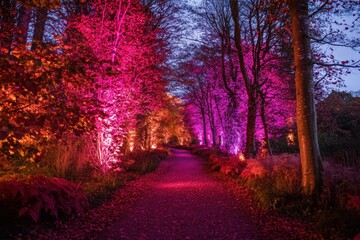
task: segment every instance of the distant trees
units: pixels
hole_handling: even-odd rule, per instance
[[[360,97],[353,97],[350,93],[333,91],[324,99],[317,104],[318,119],[319,137],[320,146],[323,154],[327,156],[331,155],[332,156],[338,152],[343,151],[351,151],[351,149],[356,149],[360,141]]]
[[[281,13],[282,3],[267,1],[245,1],[241,2],[241,11],[239,8],[239,1],[235,0],[230,1],[232,19],[234,23],[234,41],[237,52],[238,60],[248,99],[247,106],[247,119],[246,142],[245,157],[251,157],[255,152],[255,131],[258,112],[260,112],[261,121],[263,125],[264,133],[264,139],[267,144],[267,148],[271,151],[268,129],[267,116],[265,109],[268,96],[267,97],[270,79],[266,77],[267,72],[273,71],[277,71],[275,62],[280,65],[283,61],[279,56],[279,46],[283,40],[279,36],[276,32],[281,32],[281,28],[285,25],[285,19],[281,17]]]
[[[168,144],[179,145],[185,145],[189,144],[192,139],[192,134],[187,127],[184,117],[184,109],[183,102],[178,98],[169,94],[164,98],[162,106],[158,109],[151,112],[144,121],[138,122],[137,131],[137,135],[136,140],[141,148],[146,149],[155,148],[159,146]]]
[[[289,80],[292,74],[284,74],[291,72],[291,66],[288,59],[283,58],[286,54],[283,48],[285,31],[280,29],[286,24],[284,17],[276,17],[280,9],[277,4],[260,1],[247,1],[243,3],[241,10],[233,8],[237,3],[205,0],[197,12],[203,34],[199,50],[193,51],[192,56],[187,65],[181,65],[180,70],[190,65],[194,70],[188,72],[200,76],[203,85],[211,85],[206,91],[212,101],[209,110],[211,117],[202,118],[202,138],[205,145],[209,139],[205,139],[205,130],[210,129],[208,138],[212,139],[212,145],[219,145],[231,153],[245,152],[248,158],[255,156],[260,141],[265,140],[268,151],[271,155],[269,138],[280,134],[281,125],[286,125],[286,118],[294,116],[294,111],[291,106],[293,101],[293,88]],[[184,88],[188,90],[189,83]],[[193,105],[194,101],[189,100]],[[234,22],[233,17],[237,18]]]
[[[240,1],[236,0],[222,1],[204,0],[202,5],[195,10],[202,34],[198,44],[200,51],[192,51],[180,69],[186,68],[191,74],[185,76],[191,84],[186,85],[187,100],[191,106],[193,121],[196,121],[194,115],[198,116],[196,124],[204,144],[215,145],[216,141],[215,134],[221,136],[223,148],[231,152],[244,151],[247,158],[254,157],[258,149],[258,142],[262,140],[271,155],[270,138],[281,135],[281,130],[296,122],[303,169],[303,189],[305,196],[316,197],[321,189],[321,178],[322,164],[318,145],[314,94],[324,93],[323,87],[330,84],[337,85],[341,84],[340,76],[348,71],[339,67],[358,67],[358,60],[336,60],[332,55],[320,48],[321,42],[331,46],[347,46],[356,50],[360,47],[355,39],[346,39],[337,27],[344,26],[346,32],[350,29],[357,31],[358,27],[354,20],[351,24],[331,22],[333,14],[352,13],[346,2],[316,1],[309,7],[308,1],[272,1],[262,0],[258,1],[248,0]],[[191,98],[188,96],[203,96],[200,86],[196,91],[194,87],[200,83],[202,87],[211,86],[205,90],[209,98]],[[205,99],[212,99],[210,111],[215,118],[206,115]],[[327,19],[326,27],[320,26],[323,19]],[[234,141],[234,137],[241,138],[239,142]],[[212,139],[213,144],[208,144],[208,139]],[[237,126],[241,129],[238,135]],[[295,101],[297,107],[295,116]],[[208,57],[201,57],[201,53]]]
[[[212,74],[214,78],[216,75],[218,79],[212,79],[219,82],[213,86],[223,87],[223,91],[216,90],[215,98],[216,110],[219,116],[220,124],[218,127],[223,132],[218,140],[223,142],[218,144],[223,144],[226,150],[232,152],[238,152],[233,148],[239,148],[240,140],[242,136],[240,120],[239,107],[240,103],[239,90],[240,83],[238,78],[239,76],[235,51],[233,50],[232,31],[233,25],[231,19],[230,5],[224,1],[207,0],[203,2],[204,12],[200,14],[201,18],[205,20],[205,24],[207,28],[209,38],[214,38],[208,42],[212,45],[213,51],[217,51],[220,57],[216,61],[217,67],[221,67],[221,69],[212,68],[214,72],[218,71],[218,74]],[[227,96],[229,100],[225,106],[224,97]]]

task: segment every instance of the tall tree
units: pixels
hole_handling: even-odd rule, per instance
[[[152,29],[150,23],[153,17],[139,1],[131,0],[119,0],[117,1],[97,1],[91,2],[91,15],[83,11],[78,12],[78,17],[69,22],[69,28],[82,35],[85,42],[97,58],[99,64],[95,75],[98,82],[97,97],[102,103],[102,109],[106,116],[99,116],[97,122],[97,156],[102,169],[108,170],[112,162],[122,161],[118,158],[121,153],[120,146],[130,131],[134,131],[137,125],[144,126],[137,121],[146,121],[152,111],[160,105],[164,85],[161,76],[162,72],[159,66],[164,58],[160,54],[161,44],[158,45],[157,32]],[[148,144],[149,137],[145,137]]]
[[[27,40],[28,33],[30,20],[31,20],[31,13],[32,11],[31,6],[27,5],[26,3],[22,3],[19,10],[18,17],[17,29],[16,38],[16,43],[18,47],[23,48],[24,48]]]
[[[274,52],[280,43],[279,38],[276,33],[282,23],[282,19],[274,16],[281,15],[281,3],[277,3],[273,1],[265,0],[256,0],[242,1],[240,6],[238,0],[230,0],[230,6],[232,18],[234,25],[234,39],[237,52],[240,71],[241,72],[247,95],[247,118],[246,141],[245,157],[249,158],[253,156],[255,152],[255,148],[257,116],[259,111],[261,112],[261,118],[265,132],[265,139],[269,148],[269,139],[267,119],[266,113],[263,108],[258,109],[260,105],[264,105],[267,97],[263,88],[265,86],[267,79],[263,77],[268,70],[267,68],[273,61]]]
[[[289,8],[291,18],[291,22],[293,46],[295,70],[296,94],[296,98],[297,106],[296,110],[298,138],[300,150],[300,154],[302,170],[302,187],[304,195],[315,200],[319,196],[322,186],[322,165],[317,136],[317,132],[316,113],[314,101],[313,70],[313,64],[309,33],[309,21],[308,0],[288,0],[286,2]]]
[[[252,155],[255,148],[255,128],[256,124],[257,104],[256,98],[257,94],[257,87],[253,84],[258,84],[252,81],[245,63],[245,57],[243,41],[241,33],[241,30],[239,14],[238,0],[230,0],[231,11],[234,24],[234,35],[235,45],[237,50],[239,61],[240,68],[245,86],[248,98],[247,126],[246,135],[246,142],[245,157],[249,159]]]
[[[35,50],[40,44],[42,44],[45,31],[45,26],[47,18],[48,13],[48,9],[47,8],[42,6],[38,6],[36,9],[36,19],[34,27],[33,40],[31,48],[31,50]]]
[[[11,50],[11,46],[13,37],[13,31],[15,27],[15,22],[16,4],[14,0],[4,0],[0,2],[1,9],[0,7],[0,15],[1,23],[0,28],[1,26],[0,33],[0,53],[3,54],[10,54]]]
[[[234,148],[238,148],[240,135],[240,122],[241,122],[239,114],[239,99],[238,92],[240,84],[238,80],[238,67],[234,58],[237,56],[234,54],[232,38],[232,32],[233,24],[232,26],[230,6],[226,2],[213,0],[205,0],[203,3],[204,14],[201,14],[210,32],[212,38],[217,37],[218,39],[213,40],[214,48],[219,48],[221,55],[221,79],[219,84],[223,86],[230,101],[228,102],[227,109],[225,113],[223,128],[224,134],[224,140],[223,138],[224,145],[227,151],[232,152]],[[218,108],[219,99],[217,95],[215,95],[216,105]],[[212,54],[216,56],[216,53]]]

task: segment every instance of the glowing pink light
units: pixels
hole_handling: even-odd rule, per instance
[[[236,154],[239,152],[239,147],[237,146],[235,146],[233,152],[231,153]],[[230,150],[230,152],[231,152],[231,151]]]

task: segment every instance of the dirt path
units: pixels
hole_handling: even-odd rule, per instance
[[[249,217],[238,208],[236,202],[222,185],[211,178],[205,172],[201,160],[184,150],[173,150],[173,153],[169,160],[170,164],[168,171],[156,180],[150,190],[145,193],[144,197],[131,208],[124,217],[120,219],[101,234],[101,239],[259,239],[256,235],[257,229],[251,222]]]

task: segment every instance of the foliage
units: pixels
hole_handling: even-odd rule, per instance
[[[333,240],[338,239],[351,239],[355,236],[360,232],[360,227],[358,223],[360,222],[360,214],[352,210],[346,209],[337,209],[333,210],[326,210],[321,213],[317,223],[317,227],[324,238],[325,239]]]
[[[4,223],[18,219],[25,219],[33,222],[37,222],[42,219],[50,217],[52,219],[56,219],[62,217],[67,217],[72,215],[81,213],[87,205],[87,199],[83,192],[78,187],[64,179],[58,178],[50,178],[41,175],[21,180],[17,179],[1,181],[0,184],[0,206],[2,214],[1,218],[1,222]]]
[[[119,166],[121,166],[127,171],[132,172],[136,172],[142,174],[144,174],[152,172],[156,169],[161,161],[166,159],[169,155],[169,151],[165,149],[153,149],[155,150],[151,150],[139,152],[133,152],[128,155],[126,160]]]
[[[252,190],[258,202],[263,206],[267,208],[281,208],[285,207],[298,198],[301,192],[300,185],[301,187],[300,163],[298,158],[299,157],[287,154],[272,156],[262,161],[254,160],[249,160],[249,162],[241,175],[244,185]]]
[[[293,135],[295,139],[293,144],[289,144],[289,142],[287,137],[288,136],[286,135],[290,133],[286,133],[276,137],[270,138],[270,143],[272,147],[272,153],[276,155],[286,153],[295,153],[299,152],[299,148],[298,146],[296,134]]]
[[[184,118],[182,114],[184,108],[183,103],[180,99],[168,94],[165,95],[167,96],[163,98],[163,102],[161,107],[152,111],[146,115],[138,115],[138,123],[136,128],[137,142],[135,145],[140,145],[142,149],[147,149],[154,148],[166,144],[174,145],[179,144],[184,145],[190,143],[190,132],[184,122]]]
[[[82,37],[82,42],[96,55],[99,66],[94,73],[97,87],[96,95],[101,104],[101,108],[106,116],[98,116],[96,123],[97,158],[104,172],[108,171],[113,163],[120,161],[124,151],[120,148],[126,141],[130,142],[127,136],[134,130],[136,135],[141,135],[148,124],[147,119],[151,112],[158,110],[164,97],[165,90],[160,65],[164,60],[165,54],[160,51],[165,47],[160,44],[161,40],[157,39],[159,29],[153,29],[148,23],[152,22],[154,16],[149,12],[137,1],[122,0],[113,2],[105,3],[99,1],[90,3],[92,11],[90,15],[84,14],[80,15],[70,21],[68,25],[69,38],[77,33]],[[136,136],[141,138],[144,136]]]
[[[112,194],[115,190],[120,188],[124,186],[127,182],[136,178],[136,175],[122,172],[110,172],[105,175],[100,172],[81,183],[81,185],[88,199],[89,203],[89,208],[93,208],[98,206],[110,198],[111,198]]]
[[[319,102],[317,107],[318,111],[319,139],[320,147],[324,156],[329,157],[335,162],[343,164],[345,166],[355,166],[359,164],[360,154],[358,150],[358,143],[360,140],[360,97],[352,97],[350,93],[333,91],[327,98]]]
[[[246,167],[247,163],[244,161],[240,161],[238,157],[234,156],[227,156],[211,155],[207,163],[212,171],[218,171],[226,175],[228,175],[232,177],[236,177],[239,176]]]
[[[197,155],[206,160],[209,160],[210,156],[213,155],[221,155],[224,153],[219,152],[217,149],[205,147],[204,146],[200,146],[198,147],[194,147],[194,149],[192,151],[193,154]]]
[[[209,167],[213,171],[219,171],[221,174],[235,177],[236,181],[251,190],[254,200],[261,206],[267,209],[276,209],[279,213],[296,218],[306,218],[312,221],[316,222],[316,227],[325,239],[345,239],[353,237],[359,231],[358,220],[360,217],[360,179],[358,175],[357,168],[345,168],[332,162],[325,162],[324,189],[316,207],[301,194],[301,181],[300,160],[298,154],[285,154],[270,156],[261,160],[249,159],[244,162],[235,161],[239,158],[226,156],[222,153],[216,153],[216,150],[199,147],[195,147],[193,151],[204,158]],[[240,170],[238,175],[236,169]]]
[[[183,81],[181,82],[188,109],[189,121],[201,144],[218,147],[234,154],[244,150],[246,141],[248,146],[253,145],[250,137],[257,141],[276,135],[278,127],[284,127],[287,117],[294,117],[294,96],[293,85],[290,80],[292,74],[289,62],[289,51],[285,51],[282,45],[288,44],[288,34],[285,30],[287,24],[285,11],[280,12],[283,3],[266,1],[252,1],[242,2],[244,6],[240,12],[240,18],[241,30],[242,51],[241,57],[236,55],[240,50],[235,48],[234,40],[240,32],[234,33],[234,23],[231,18],[231,1],[204,0],[198,9],[193,9],[196,13],[202,35],[199,44],[189,44],[192,54],[187,50],[183,57],[183,61],[179,65],[179,74]],[[256,151],[252,148],[251,155]],[[286,60],[281,56],[286,55]]]
[[[39,49],[35,52],[26,50],[19,55],[0,56],[2,59],[0,68],[1,78],[0,99],[2,103],[1,109],[0,149],[3,155],[9,158],[23,158],[32,161],[41,161],[44,153],[44,147],[50,140],[59,139],[64,132],[80,135],[90,131],[94,126],[94,107],[97,103],[87,95],[82,95],[81,92],[90,92],[93,87],[91,77],[85,75],[86,70],[81,62],[74,61],[66,54],[58,56],[59,47],[50,47],[43,49]],[[81,86],[82,90],[75,91],[74,86]]]
[[[0,177],[13,175],[20,176],[37,175],[41,174],[50,177],[57,177],[64,178],[70,181],[80,182],[92,178],[93,175],[101,171],[94,152],[96,151],[95,143],[86,135],[79,137],[74,135],[70,135],[62,138],[65,141],[57,141],[51,144],[49,143],[44,149],[44,153],[42,161],[35,163],[27,161],[21,158],[5,159],[1,162]]]
[[[24,161],[39,162],[44,160],[44,154],[51,148],[65,150],[63,155],[56,161],[58,174],[66,175],[67,169],[77,168],[85,162],[84,156],[77,156],[71,145],[72,139],[67,137],[72,135],[81,136],[87,143],[95,141],[96,151],[90,151],[94,156],[88,158],[96,158],[103,171],[107,171],[112,162],[121,161],[122,153],[120,148],[129,132],[135,128],[139,115],[145,115],[159,108],[165,92],[161,64],[165,61],[167,53],[165,40],[161,36],[166,35],[166,31],[159,26],[151,26],[158,16],[138,1],[121,0],[109,3],[71,1],[42,7],[46,14],[40,18],[37,14],[39,10],[19,2],[15,9],[15,0],[1,3],[1,11],[7,11],[6,17],[2,18],[0,35],[6,37],[0,41],[0,73],[0,99],[3,104],[0,108],[0,149],[3,156],[16,161],[21,157]],[[25,39],[29,35],[31,49],[26,47],[25,43],[18,41],[18,34],[22,34]],[[46,37],[34,36],[36,31],[41,27]],[[27,23],[17,23],[27,16]],[[40,20],[44,23],[42,27],[38,24]],[[33,20],[32,11],[36,13]],[[50,24],[51,28],[44,27]]]

